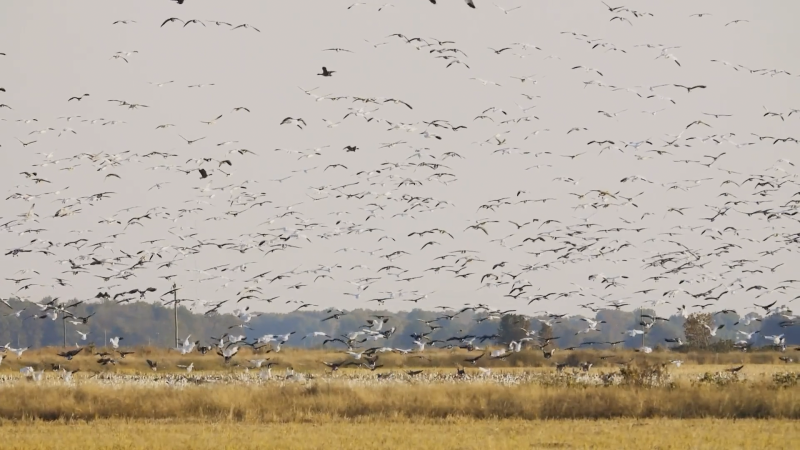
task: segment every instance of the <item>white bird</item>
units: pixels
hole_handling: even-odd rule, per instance
[[[114,349],[118,349],[119,347],[119,341],[124,339],[122,337],[118,337],[116,336],[108,339]]]
[[[474,77],[469,79],[473,80],[477,80],[478,81],[485,86],[489,84],[494,85],[500,87],[501,85],[495,82],[488,80],[487,80],[480,78],[476,78]]]
[[[744,332],[746,331],[737,330],[737,333],[739,333],[745,336],[747,340],[752,340],[753,336],[761,331],[757,330],[750,333]]]
[[[505,14],[507,15],[510,12],[517,9],[521,8],[522,6],[513,7],[513,8],[506,9],[500,6],[495,3],[492,4],[497,7],[499,9]],[[471,2],[468,0],[468,4]]]
[[[350,355],[356,360],[360,360],[363,354],[363,352],[359,353],[351,352],[352,351],[347,351],[346,354]]]
[[[188,365],[177,365],[177,367],[186,369],[187,373],[191,373],[193,369],[194,365],[194,363],[193,362]]]
[[[784,334],[780,334],[782,335],[774,335],[764,336],[764,339],[768,340],[772,340],[773,344],[777,346],[782,344],[781,343],[783,342],[784,338]]]

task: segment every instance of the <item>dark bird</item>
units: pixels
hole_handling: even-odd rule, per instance
[[[476,8],[474,2],[474,0],[465,0],[466,4],[471,8],[475,9]],[[437,5],[436,0],[429,0],[431,4]]]
[[[161,24],[161,28],[162,27],[168,23],[175,22],[180,22],[183,24],[185,24],[186,23],[182,20],[178,18],[173,17],[168,19],[167,19]]]
[[[68,360],[72,360],[74,356],[75,356],[81,352],[85,348],[78,348],[80,349],[76,349],[64,352],[58,353],[57,356],[63,357],[67,359]]]
[[[322,68],[322,73],[318,73],[317,75],[327,77],[331,77],[337,71],[329,71],[324,65]]]
[[[703,89],[708,88],[704,85],[698,85],[689,87],[682,85],[674,84],[673,86],[682,88],[687,89],[687,93],[691,93],[692,90],[697,89]]]
[[[485,354],[485,352],[476,357],[466,359],[463,361],[474,365],[475,365],[478,360],[482,358]]]

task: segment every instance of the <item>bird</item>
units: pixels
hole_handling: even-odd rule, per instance
[[[474,0],[465,0],[466,4],[471,8],[475,9],[476,8],[474,2]],[[431,4],[437,5],[437,1],[435,0],[429,0]]]
[[[168,23],[179,22],[183,24],[185,24],[186,23],[182,20],[178,18],[177,18],[174,17],[166,19],[163,23],[162,21],[161,27],[162,27]],[[181,4],[182,4],[182,2],[178,3]]]
[[[307,126],[306,122],[301,118],[297,118],[297,119],[290,117],[285,117],[287,118],[283,119],[280,125],[290,124],[291,125],[295,125],[302,130],[304,126]]]
[[[708,87],[704,85],[687,86],[675,84],[673,86],[686,89],[687,93],[691,93],[692,90],[697,89],[705,89]]]
[[[736,24],[744,22],[745,23],[750,21],[743,19],[736,19],[725,24],[724,26],[728,27],[727,26],[732,24]]]
[[[324,65],[322,68],[322,72],[318,74],[317,75],[325,77],[331,77],[337,71],[329,71]]]

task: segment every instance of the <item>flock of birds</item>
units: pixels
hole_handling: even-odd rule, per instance
[[[382,351],[418,356],[431,346],[465,348],[464,364],[508,358],[530,346],[551,359],[558,337],[525,329],[522,339],[498,344],[499,335],[438,336],[439,324],[471,310],[479,322],[497,320],[508,314],[526,315],[556,329],[560,319],[579,311],[628,308],[690,313],[737,314],[743,326],[777,314],[784,329],[799,323],[790,303],[800,297],[790,268],[800,239],[797,215],[800,191],[790,153],[796,151],[800,109],[719,110],[703,97],[719,88],[707,80],[701,84],[653,79],[657,84],[631,87],[613,84],[620,64],[650,64],[657,73],[690,73],[682,78],[737,78],[730,82],[759,88],[799,74],[776,68],[752,69],[708,56],[706,63],[677,58],[686,46],[651,43],[628,45],[568,30],[546,38],[573,44],[575,55],[600,54],[596,69],[569,55],[546,55],[543,47],[519,41],[489,48],[462,48],[456,40],[387,33],[380,43],[367,41],[374,52],[414,52],[413,56],[441,61],[444,75],[493,89],[494,105],[479,105],[463,92],[464,103],[445,118],[432,117],[417,103],[436,93],[409,99],[355,92],[335,93],[338,81],[357,75],[336,63],[362,50],[333,46],[307,58],[327,58],[319,73],[295,75],[318,80],[324,88],[295,88],[297,105],[234,105],[206,116],[151,125],[153,110],[166,109],[166,94],[147,104],[88,93],[63,95],[65,116],[28,118],[23,103],[0,104],[3,150],[21,155],[7,160],[5,207],[0,229],[5,248],[5,315],[24,320],[66,320],[84,342],[92,315],[81,317],[71,311],[81,303],[154,301],[185,306],[202,315],[233,314],[240,324],[208,345],[187,338],[175,348],[183,354],[215,352],[228,363],[244,345],[279,352],[282,344],[306,340],[340,347],[348,359],[323,362],[333,371],[352,365],[377,370]],[[282,305],[282,311],[327,310],[324,322],[336,322],[352,307],[422,308],[430,311],[429,332],[412,334],[412,346],[402,349],[379,345],[395,333],[390,315],[377,315],[360,329],[338,335],[322,330],[298,339],[293,333],[247,337],[248,324],[262,313]],[[332,142],[309,148],[270,148],[269,141],[231,137],[225,125],[247,115],[274,115],[277,109],[296,111],[272,124],[277,132],[321,140],[341,131]],[[193,1],[164,0],[166,20],[117,20],[105,25],[137,30],[223,27],[255,37],[272,34],[266,27],[189,18]],[[586,96],[608,104],[595,113],[602,126],[568,123],[539,106],[547,101],[570,102],[578,110]],[[597,2],[597,20],[632,25],[658,19],[658,14]],[[161,147],[127,149],[107,129],[146,125]],[[483,51],[498,68],[516,64],[548,71],[545,76],[508,74],[509,82],[480,78]],[[227,89],[224,81],[202,84],[141,81],[160,93],[173,89],[192,89],[200,99],[210,90]],[[741,348],[762,343],[786,350],[785,334],[764,336],[741,329]],[[648,136],[624,121],[645,118],[649,129],[680,112],[683,124]],[[109,137],[102,149],[69,144],[78,151],[66,154],[63,143],[99,130]],[[98,352],[98,365],[116,365],[128,354],[114,335],[111,352]],[[549,99],[548,81],[559,78],[573,88],[569,98]],[[640,336],[664,317],[644,314],[625,335]],[[120,51],[109,58],[133,66],[146,56],[138,51]],[[747,34],[748,19],[732,19],[718,26]],[[595,334],[605,322],[590,314],[581,333]],[[500,9],[504,18],[536,7],[527,5]],[[0,68],[13,67],[14,53],[0,53]],[[85,350],[82,346],[58,354],[69,361]],[[266,179],[256,167],[282,171],[279,177]],[[360,138],[366,130],[384,137],[378,143]],[[611,179],[620,167],[631,167],[636,173]],[[490,14],[472,0],[465,1],[475,14]],[[693,13],[685,20],[712,20],[709,13]],[[0,100],[16,91],[11,84],[0,87]],[[731,128],[731,117],[748,115],[742,126]],[[8,346],[2,350],[20,357],[27,349]],[[403,8],[423,9],[427,2],[404,2]],[[339,113],[339,120],[319,116],[318,110]],[[712,338],[723,326],[704,324]],[[185,18],[173,17],[166,7],[177,7]],[[11,298],[27,302],[22,309],[12,308]],[[260,175],[245,179],[237,170]],[[716,63],[733,70],[718,73]],[[679,335],[667,343],[684,344]],[[536,143],[548,135],[548,146]],[[502,190],[502,195],[477,197]]]

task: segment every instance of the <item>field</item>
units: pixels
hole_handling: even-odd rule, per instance
[[[21,449],[32,450],[52,448],[57,435],[57,447],[62,450],[127,449],[254,449],[258,448],[315,449],[411,448],[420,450],[437,449],[570,449],[574,448],[653,449],[748,449],[763,448],[776,449],[793,448],[800,434],[796,420],[742,420],[736,421],[712,419],[681,420],[665,419],[598,421],[581,420],[537,421],[485,419],[481,420],[439,420],[425,421],[391,420],[338,421],[320,423],[294,423],[263,425],[253,423],[144,421],[105,420],[74,423],[43,423],[39,422],[3,423],[4,449]]]
[[[54,356],[58,349],[48,348],[25,353],[21,359],[9,354],[0,366],[0,425],[11,448],[51,448],[51,436],[58,436],[58,448],[361,448],[375,445],[386,448],[697,448],[787,448],[800,434],[796,422],[800,417],[800,376],[794,363],[781,363],[778,352],[708,354],[661,352],[644,355],[628,351],[573,351],[545,361],[539,352],[522,352],[507,360],[481,360],[478,366],[492,368],[488,373],[467,363],[461,376],[455,370],[466,354],[439,350],[425,353],[426,358],[381,354],[377,371],[351,367],[332,372],[319,362],[353,360],[343,353],[320,350],[290,350],[275,354],[252,354],[244,350],[227,367],[217,355],[182,354],[151,348],[137,348],[117,365],[99,366],[94,355],[80,355],[69,361]],[[250,360],[266,358],[279,364],[271,370],[252,367]],[[19,373],[20,367],[46,369],[39,381]],[[70,370],[81,369],[68,380],[49,365],[58,363]],[[148,369],[145,359],[158,360],[158,372]],[[586,372],[577,366],[586,361],[597,364]],[[570,362],[561,372],[554,367],[555,362]],[[195,363],[192,373],[176,366]],[[668,362],[677,358],[685,362],[679,367]]]
[[[330,349],[308,349],[286,348],[277,353],[269,353],[265,350],[255,351],[243,347],[228,365],[224,364],[223,359],[212,352],[202,355],[196,352],[183,356],[179,352],[153,347],[142,346],[119,349],[131,353],[123,358],[111,348],[96,348],[88,347],[70,362],[56,355],[65,350],[56,346],[26,351],[19,360],[15,355],[7,353],[0,366],[0,373],[17,371],[23,367],[30,366],[36,369],[49,369],[54,364],[59,364],[68,369],[95,372],[109,371],[123,373],[150,371],[145,360],[157,361],[159,372],[184,372],[178,365],[194,364],[194,370],[234,372],[240,371],[249,366],[248,360],[264,359],[277,364],[278,368],[292,367],[298,371],[319,373],[326,369],[322,362],[356,361],[343,351]],[[576,366],[582,362],[591,362],[594,368],[616,369],[623,363],[635,363],[662,364],[674,360],[682,360],[682,369],[695,366],[690,371],[718,370],[743,364],[747,366],[756,365],[762,371],[785,370],[792,367],[778,358],[787,356],[797,360],[800,356],[800,352],[792,351],[782,352],[771,350],[762,350],[748,353],[736,352],[719,353],[707,352],[680,353],[657,348],[652,354],[644,354],[629,350],[582,350],[558,352],[550,359],[545,359],[541,352],[532,350],[523,351],[503,360],[489,358],[488,353],[479,361],[478,366],[500,369],[553,369],[556,362]],[[461,350],[426,349],[425,353],[404,355],[389,352],[376,353],[379,357],[378,364],[385,366],[380,371],[436,368],[454,370],[459,365],[469,365],[463,360],[481,355],[482,351],[468,352]],[[99,352],[109,352],[119,364],[103,366],[96,363]]]

